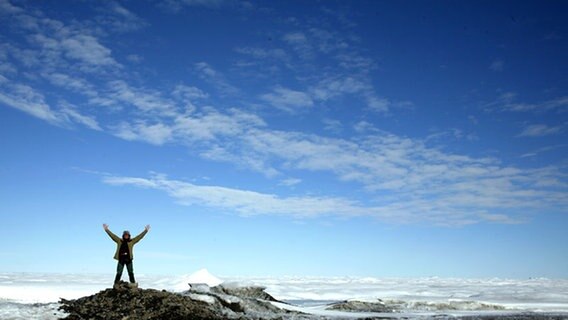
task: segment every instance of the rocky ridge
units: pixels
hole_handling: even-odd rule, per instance
[[[65,312],[69,315],[61,319],[73,320],[91,319],[95,320],[118,319],[124,320],[135,319],[147,320],[152,319],[172,320],[197,319],[209,319],[213,320],[222,319],[314,319],[307,315],[297,312],[280,309],[269,302],[277,300],[264,291],[263,287],[233,287],[220,285],[212,288],[206,285],[198,285],[183,293],[175,293],[162,290],[136,288],[131,286],[124,282],[112,289],[107,289],[93,295],[73,300],[60,299],[60,310]]]

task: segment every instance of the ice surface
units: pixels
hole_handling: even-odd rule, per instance
[[[399,301],[409,309],[414,309],[420,304],[422,310],[427,309],[434,310],[438,305],[442,307],[449,303],[464,310],[481,310],[480,304],[499,305],[507,308],[531,311],[551,311],[568,312],[568,280],[550,279],[543,278],[522,280],[502,279],[468,279],[431,277],[427,278],[367,278],[345,277],[320,278],[312,277],[287,277],[285,278],[243,278],[244,281],[266,286],[268,293],[281,300],[290,301],[305,301],[309,303],[314,300],[335,301],[352,299],[366,301],[379,298],[385,301]]]
[[[226,277],[218,278],[212,275],[207,270],[203,269],[189,275],[173,276],[156,276],[138,275],[138,280],[142,288],[166,289],[172,291],[185,291],[189,289],[188,283],[204,283],[213,286],[224,281],[232,286],[240,284],[267,287],[266,292],[278,299],[291,302],[302,311],[325,315],[332,313],[338,315],[337,311],[328,311],[324,309],[327,304],[334,301],[349,300],[371,301],[379,299],[388,304],[396,304],[407,314],[436,314],[442,312],[448,315],[448,308],[453,312],[467,312],[478,314],[485,312],[495,312],[494,306],[504,307],[505,311],[518,310],[541,312],[568,312],[568,280],[538,278],[521,280],[501,279],[416,278],[412,279],[406,278],[308,277],[250,277],[244,278]],[[57,300],[61,297],[70,299],[93,294],[111,286],[114,275],[41,274],[15,273],[0,273],[0,319],[56,319]]]
[[[64,314],[56,309],[60,306],[56,303],[42,304],[24,304],[9,302],[0,302],[0,319],[7,320],[34,319],[51,320],[55,320],[60,318],[64,316]]]

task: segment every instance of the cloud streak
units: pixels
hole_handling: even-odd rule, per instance
[[[199,185],[182,181],[170,179],[163,175],[158,174],[148,178],[117,176],[107,176],[102,179],[104,183],[116,186],[132,186],[140,188],[158,190],[166,193],[180,204],[190,206],[199,206],[244,216],[271,215],[287,216],[296,219],[331,217],[369,217],[391,223],[416,223],[425,221],[437,224],[455,226],[480,222],[501,223],[516,223],[521,222],[504,214],[487,213],[482,211],[465,214],[455,214],[449,217],[442,217],[428,209],[428,204],[424,202],[412,204],[397,204],[382,206],[371,206],[347,199],[339,197],[309,196],[296,196],[282,197],[275,194],[264,193],[248,190],[206,185]],[[409,209],[418,204],[423,205],[419,214]]]
[[[260,99],[273,106],[282,110],[289,112],[295,112],[300,111],[306,108],[313,106],[313,102],[309,95],[303,92],[281,87],[275,87],[272,92],[261,95]]]
[[[553,111],[560,112],[565,112],[568,108],[568,96],[563,96],[548,100],[532,103],[517,102],[517,94],[514,92],[504,92],[496,100],[486,104],[485,107],[490,110],[496,108],[497,110],[513,112],[549,112]]]
[[[562,127],[560,126],[550,126],[543,124],[533,124],[526,126],[523,130],[518,136],[521,137],[538,137],[558,134],[562,132]]]
[[[553,210],[568,205],[565,193],[568,187],[564,181],[566,174],[561,168],[520,169],[501,165],[498,160],[491,158],[476,158],[448,153],[429,147],[422,141],[405,138],[375,130],[370,131],[353,140],[340,139],[296,132],[271,130],[262,126],[258,118],[253,121],[228,122],[198,139],[185,139],[202,150],[201,155],[207,159],[226,162],[263,173],[269,177],[281,175],[289,170],[295,170],[330,173],[340,181],[360,184],[366,191],[365,199],[375,205],[363,205],[353,200],[341,199],[344,208],[339,215],[357,216],[366,211],[365,216],[373,216],[385,221],[393,221],[399,223],[412,223],[427,221],[432,223],[454,225],[476,223],[484,221],[499,222],[519,222],[540,210]],[[166,178],[141,180],[156,189],[165,190],[179,200],[179,193],[163,188]],[[258,208],[242,211],[235,209],[240,206],[236,204],[234,210],[258,215],[262,210]],[[174,135],[177,142],[184,141],[184,132],[178,130]],[[202,200],[204,205],[214,206],[214,202]],[[166,185],[189,187],[178,182]],[[253,115],[241,114],[245,120]],[[278,199],[278,206],[285,200]],[[226,115],[214,114],[222,118]]]

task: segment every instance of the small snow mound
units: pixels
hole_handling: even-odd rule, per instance
[[[201,269],[190,275],[183,276],[180,284],[175,288],[178,290],[185,290],[189,289],[189,284],[205,284],[210,287],[214,287],[224,282],[223,281],[211,274],[209,272],[207,269]]]

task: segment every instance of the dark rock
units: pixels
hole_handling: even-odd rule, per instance
[[[277,300],[265,293],[263,288],[259,287],[227,288],[214,287],[207,290],[194,291],[190,290],[183,293],[174,293],[161,290],[136,288],[126,283],[121,283],[112,289],[101,291],[94,295],[74,300],[60,299],[60,310],[68,313],[67,320],[100,319],[118,319],[122,320],[137,319],[145,320],[154,319],[168,320],[203,319],[291,319],[308,319],[307,315],[278,308],[269,302]]]
[[[61,305],[60,310],[67,312],[69,315],[63,319],[73,320],[88,319],[120,319],[124,320],[129,319],[165,319],[163,320],[174,319],[227,319],[213,310],[212,310],[209,304],[203,301],[195,300],[185,296],[168,292],[151,289],[144,289],[132,288],[129,284],[125,283],[120,285],[115,289],[108,289],[93,295],[74,300],[69,300],[61,299]]]
[[[388,306],[384,304],[381,300],[377,299],[377,302],[369,302],[352,300],[350,301],[344,301],[332,304],[325,309],[330,310],[336,310],[352,312],[366,312],[387,313],[394,312],[393,308]]]
[[[269,294],[264,291],[267,288],[259,286],[238,287],[240,286],[226,286],[222,284],[221,285],[211,288],[211,292],[224,294],[236,296],[243,298],[258,299],[266,301],[281,302],[276,299]]]

